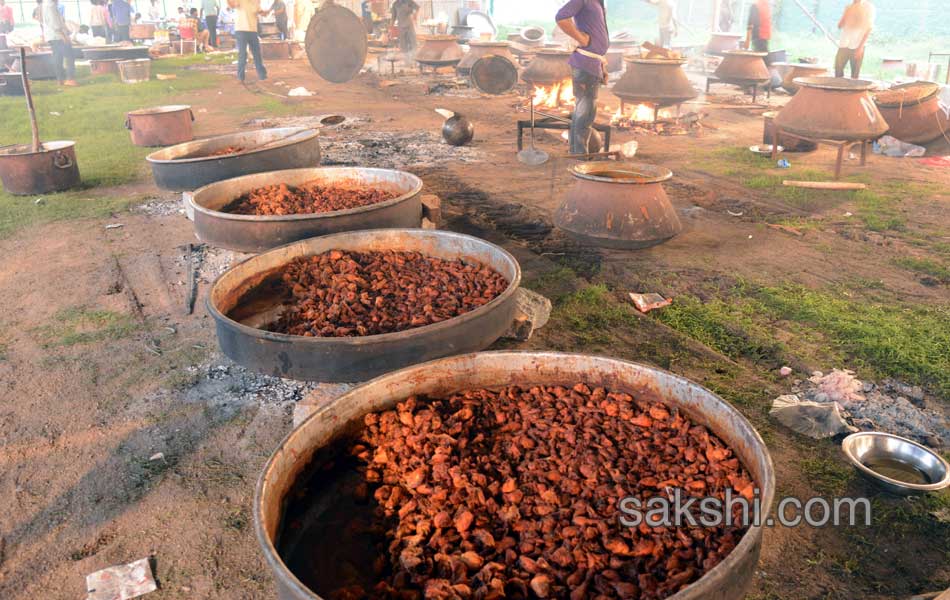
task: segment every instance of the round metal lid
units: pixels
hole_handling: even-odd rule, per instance
[[[661,65],[674,65],[678,66],[686,64],[688,61],[685,59],[674,59],[652,58],[642,58],[638,56],[624,56],[624,61],[628,63]]]
[[[346,83],[358,74],[363,67],[368,49],[365,26],[360,18],[350,10],[335,4],[327,4],[316,12],[310,21],[305,38],[305,45],[308,59],[313,69],[324,79],[333,83]]]
[[[505,48],[509,48],[511,44],[509,41],[490,41],[474,40],[470,40],[467,44],[471,47],[486,47]]]
[[[488,55],[477,60],[472,66],[470,77],[475,88],[484,93],[495,95],[503,94],[514,88],[518,82],[518,69],[508,58],[492,55]]]
[[[871,90],[875,88],[875,83],[864,80],[856,80],[844,78],[828,77],[797,77],[792,81],[798,85],[804,87],[829,90],[832,91],[848,91],[850,92]]]
[[[917,105],[929,100],[938,94],[940,90],[941,85],[931,82],[918,81],[894,86],[886,90],[877,91],[874,95],[875,102],[878,106],[890,108],[893,107]]]
[[[671,179],[673,175],[669,169],[644,163],[628,162],[597,161],[577,164],[571,168],[571,173],[576,177],[592,181],[615,184],[638,185],[661,183]]]

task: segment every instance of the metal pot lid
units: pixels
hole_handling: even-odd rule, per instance
[[[711,38],[718,38],[737,39],[741,39],[746,36],[744,34],[732,33],[716,32],[711,34]]]
[[[546,35],[546,33],[544,29],[538,26],[528,26],[521,30],[518,35],[524,39],[533,42],[537,42],[543,40]]]
[[[942,87],[938,84],[924,81],[918,81],[894,86],[886,90],[880,90],[874,94],[875,103],[879,106],[887,108],[905,106],[912,106],[924,103],[937,95]]]
[[[433,34],[431,35],[421,35],[417,38],[424,41],[457,41],[459,40],[458,36],[449,34]],[[364,29],[365,32],[365,26]]]
[[[686,64],[688,61],[685,59],[674,59],[652,58],[643,58],[636,56],[624,56],[624,61],[628,63],[661,65],[674,65],[678,66]]]
[[[483,34],[490,34],[493,38],[497,33],[497,29],[491,17],[486,12],[474,10],[468,13],[465,24],[473,29],[475,33],[479,36]]]
[[[643,163],[624,162],[598,161],[577,164],[571,168],[571,174],[578,178],[593,181],[613,184],[638,185],[661,183],[672,178],[673,174],[669,169]]]
[[[543,48],[537,50],[534,54],[541,56],[555,56],[560,57],[569,56],[573,53],[565,49],[555,48]]]
[[[308,59],[313,69],[324,79],[333,83],[345,83],[354,78],[364,66],[368,48],[365,25],[354,12],[335,4],[327,4],[316,12],[309,24],[305,39],[305,45]]]
[[[745,50],[727,50],[722,53],[729,56],[745,56],[758,57],[765,58],[770,54],[767,52],[760,52]]]
[[[518,82],[518,71],[516,66],[508,59],[500,56],[488,55],[477,60],[472,66],[470,77],[475,88],[484,93],[495,95],[503,94],[514,88]]]
[[[192,106],[186,105],[167,105],[165,106],[154,107],[135,110],[127,113],[130,116],[144,116],[158,114],[177,112],[190,110]]]
[[[834,91],[843,91],[850,92],[871,90],[875,88],[875,84],[870,81],[831,77],[798,77],[793,79],[794,83],[800,86],[810,88]]]
[[[484,47],[505,48],[509,48],[511,44],[509,41],[492,41],[470,40],[468,45],[471,47]]]

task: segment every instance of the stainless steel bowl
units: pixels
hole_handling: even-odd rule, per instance
[[[860,432],[847,436],[842,443],[842,448],[845,454],[862,476],[890,492],[902,495],[918,494],[941,490],[950,486],[950,464],[935,452],[913,441],[891,434],[880,432]],[[909,480],[916,478],[929,483],[914,483]],[[906,474],[907,480],[898,479],[901,473]]]

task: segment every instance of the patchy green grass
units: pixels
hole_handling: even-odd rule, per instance
[[[4,197],[0,193],[0,240],[18,230],[28,227],[57,221],[107,217],[115,213],[122,212],[141,200],[142,196],[112,195],[99,196],[85,190],[46,195],[38,197],[28,196],[18,197],[14,196]]]
[[[555,307],[558,317],[562,319],[572,333],[585,345],[603,345],[610,341],[612,333],[619,327],[636,326],[637,318],[632,312],[632,308],[620,304],[604,283],[587,286],[558,300]]]
[[[913,272],[929,276],[944,284],[950,284],[950,266],[939,261],[924,258],[902,257],[893,260],[895,265]]]
[[[36,328],[33,332],[45,348],[64,347],[125,338],[136,332],[140,327],[131,316],[106,310],[91,309],[83,307],[72,307],[60,311],[54,315],[52,323]]]
[[[798,467],[806,477],[812,487],[822,495],[839,497],[844,494],[853,475],[853,469],[839,457],[835,459],[825,456],[830,452],[822,452],[820,456],[811,456],[801,460]],[[838,452],[837,446],[833,452]]]

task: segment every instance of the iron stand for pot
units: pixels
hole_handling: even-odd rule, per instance
[[[816,144],[824,144],[837,148],[837,156],[835,164],[834,179],[839,180],[841,176],[845,149],[856,144],[861,144],[861,153],[860,166],[865,166],[867,161],[868,148],[873,140],[852,140],[848,141],[824,139],[809,137],[790,133],[775,127],[773,138],[776,142],[783,137],[795,139]],[[774,162],[777,158],[778,154],[778,147],[777,143],[773,143],[771,157]]]

